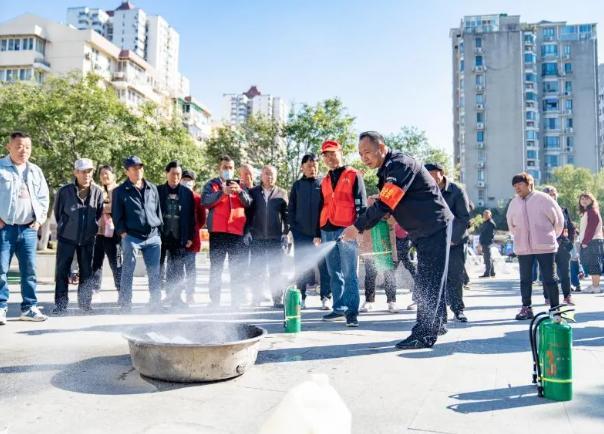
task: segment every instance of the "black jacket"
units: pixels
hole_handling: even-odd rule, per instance
[[[576,229],[570,217],[569,212],[567,208],[562,208],[564,219],[564,229],[567,229],[568,236],[561,235],[558,239],[559,248],[563,248],[569,251],[572,249],[575,238],[575,233]]]
[[[356,219],[355,226],[361,231],[374,227],[388,212],[392,215],[400,226],[408,232],[411,240],[427,237],[446,227],[453,217],[436,183],[422,164],[413,158],[396,151],[390,150],[378,172],[380,195],[378,200]]]
[[[144,179],[144,188],[140,191],[127,179],[114,190],[112,201],[112,216],[115,227],[115,231],[119,236],[124,232],[140,239],[145,239],[156,235],[163,223],[160,205],[160,200],[157,187],[152,183]]]
[[[83,200],[79,198],[75,179],[74,182],[64,186],[59,189],[56,196],[54,206],[54,212],[57,225],[57,238],[61,241],[79,245],[86,245],[94,243],[99,227],[98,223],[102,215],[103,209],[103,193],[100,187],[94,184],[90,185],[90,191],[86,199]]]
[[[297,232],[312,237],[320,237],[319,223],[321,208],[321,178],[311,178],[304,177],[294,182],[289,196],[288,211],[288,222],[291,232]]]
[[[194,203],[193,192],[189,189],[180,185],[177,186],[180,211],[179,220],[180,239],[181,247],[185,247],[187,242],[193,240],[195,227],[194,210]],[[166,211],[166,200],[169,193],[167,183],[157,186],[157,189],[160,200],[160,207],[163,215]]]
[[[466,242],[468,238],[468,234],[467,230],[469,226],[470,218],[470,207],[468,198],[464,190],[459,186],[445,177],[445,185],[443,189],[441,189],[441,193],[454,217],[451,243],[457,245]]]
[[[491,245],[493,242],[496,226],[492,218],[491,219],[482,223],[479,230],[479,244],[486,246]]]
[[[252,199],[252,204],[246,211],[247,220],[246,231],[251,233],[253,239],[260,240],[271,240],[280,239],[282,235],[286,235],[289,231],[288,222],[288,208],[287,195],[286,191],[278,187],[274,187],[266,201],[264,197],[262,186],[257,186],[247,191]]]

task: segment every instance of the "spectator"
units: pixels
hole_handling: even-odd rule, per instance
[[[495,274],[494,264],[491,253],[496,227],[492,217],[492,212],[488,209],[483,212],[483,222],[479,229],[479,243],[481,247],[485,269],[484,274],[478,277],[482,278],[495,277],[496,273]]]
[[[564,226],[564,217],[558,204],[548,195],[542,192],[534,191],[534,182],[532,176],[526,173],[521,173],[513,177],[512,182],[516,195],[510,202],[507,213],[508,227],[514,238],[514,249],[519,261],[520,275],[520,283],[522,298],[522,308],[516,316],[516,320],[524,320],[534,318],[531,304],[532,286],[532,265],[534,260],[538,261],[543,279],[544,293],[552,308],[559,306],[559,291],[554,272],[554,260],[558,245],[556,240],[562,233]]]
[[[219,162],[219,176],[207,182],[202,191],[202,205],[208,208],[207,227],[209,232],[210,276],[209,287],[211,303],[211,307],[219,307],[221,298],[221,281],[224,262],[228,254],[229,262],[229,271],[231,278],[231,306],[235,308],[239,307],[243,300],[243,280],[245,276],[242,272],[244,246],[243,237],[246,221],[245,209],[251,205],[251,199],[247,191],[240,186],[240,181],[234,179],[234,161],[228,156],[222,156]]]
[[[321,185],[322,177],[318,176],[319,165],[318,158],[315,154],[305,154],[301,161],[302,177],[294,182],[289,196],[288,209],[288,224],[294,240],[294,247],[295,263],[299,264],[304,256],[307,256],[309,252],[316,248],[313,243],[314,238],[320,237],[319,222],[321,195]],[[320,295],[323,310],[329,310],[327,302],[331,296],[329,277],[325,260],[323,257],[318,263],[318,267],[320,279]],[[296,270],[297,286],[301,290],[303,307],[306,307],[306,296],[307,286],[314,282],[314,269],[308,270]]]
[[[244,286],[249,287],[251,293],[255,294],[258,290],[257,286],[253,285],[253,271],[251,267],[252,264],[251,247],[248,242],[248,245],[243,245],[241,253],[241,267],[239,271],[242,275],[242,281],[248,283]],[[254,179],[255,181],[255,169],[249,164],[244,164],[238,169],[241,188],[246,190],[249,195],[249,190],[255,186]],[[267,299],[272,301],[272,297]]]
[[[255,176],[254,175],[254,168],[249,164],[244,164],[238,169],[240,180],[240,184],[242,188],[249,190],[255,186],[254,183]]]
[[[179,161],[174,160],[167,164],[165,170],[167,182],[157,187],[160,200],[163,222],[161,234],[161,254],[160,259],[161,269],[165,271],[167,301],[175,308],[187,306],[181,297],[185,284],[185,261],[186,249],[191,247],[195,229],[194,212],[194,201],[192,191],[180,184],[182,176],[182,167]]]
[[[602,271],[602,257],[604,254],[604,238],[602,228],[602,220],[599,209],[598,203],[591,193],[582,193],[579,199],[579,211],[581,215],[580,226],[580,231],[578,240],[581,244],[581,253],[584,264],[587,268],[592,281],[592,285],[583,291],[587,293],[601,293],[600,282],[600,278]]]
[[[74,255],[76,255],[79,270],[78,293],[78,307],[85,312],[91,312],[92,291],[94,285],[92,268],[94,244],[103,210],[103,193],[100,187],[93,183],[94,164],[90,159],[84,158],[76,161],[74,165],[74,182],[66,185],[59,189],[56,196],[54,206],[54,212],[57,223],[57,244],[55,278],[55,307],[52,312],[55,316],[65,314],[68,304],[68,280]]]
[[[16,255],[19,265],[22,302],[20,320],[41,322],[47,319],[37,306],[36,283],[36,251],[38,230],[47,218],[49,203],[49,190],[41,169],[36,165],[29,162],[32,150],[31,138],[23,132],[13,132],[7,145],[8,155],[0,160],[0,201],[3,205],[0,209],[0,325],[5,325],[9,295],[7,275],[13,254]]]
[[[197,276],[196,269],[196,257],[201,249],[201,237],[200,232],[206,221],[206,209],[201,204],[201,195],[195,191],[196,174],[192,171],[184,170],[181,179],[181,184],[193,192],[194,208],[194,227],[192,243],[186,250],[185,257],[186,291],[186,304],[194,304],[195,300],[194,296]]]
[[[97,234],[94,246],[92,269],[93,275],[93,295],[98,294],[101,288],[103,263],[106,255],[112,272],[115,287],[119,294],[121,277],[122,259],[120,237],[116,234],[111,211],[113,191],[117,187],[115,174],[113,168],[108,165],[104,165],[99,168],[99,177],[100,185],[103,195],[103,213],[99,223],[99,230]]]
[[[132,286],[138,251],[142,253],[143,259],[146,267],[150,297],[148,306],[150,310],[156,312],[161,310],[160,264],[161,250],[160,230],[163,223],[159,194],[156,186],[144,178],[144,166],[142,160],[137,156],[132,155],[125,159],[124,163],[127,179],[114,190],[112,202],[112,211],[116,234],[120,236],[122,241],[123,261],[120,291],[118,302],[123,312],[130,312],[132,305]]]
[[[252,202],[248,210],[248,217],[246,239],[246,243],[250,243],[252,251],[252,268],[261,278],[260,282],[268,282],[274,307],[279,308],[283,307],[282,295],[285,284],[282,276],[283,260],[284,254],[283,250],[288,244],[288,204],[286,191],[276,186],[277,170],[272,166],[266,166],[262,169],[261,178],[261,185],[252,188],[249,192]],[[256,283],[256,292],[253,296],[253,303],[259,305],[262,299],[261,292],[265,285]]]

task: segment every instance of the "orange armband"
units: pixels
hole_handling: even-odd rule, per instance
[[[391,209],[394,210],[398,204],[405,194],[405,190],[393,183],[387,182],[389,183],[385,183],[379,194],[379,199]]]

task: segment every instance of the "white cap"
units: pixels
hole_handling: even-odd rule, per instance
[[[94,165],[92,160],[87,158],[81,158],[83,159],[78,159],[74,164],[74,169],[80,171],[88,170],[90,169],[94,169]]]

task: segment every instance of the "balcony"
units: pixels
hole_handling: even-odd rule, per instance
[[[485,147],[485,142],[477,142],[477,149],[484,149]]]
[[[476,110],[479,111],[484,111],[484,104],[479,103],[477,104],[476,105]]]
[[[117,71],[112,74],[112,78],[114,81],[118,81],[125,80],[125,73],[122,71]]]
[[[479,93],[483,93],[485,89],[485,86],[483,85],[476,85],[476,92]]]
[[[486,183],[483,181],[477,181],[476,186],[479,188],[484,188],[486,187]]]
[[[477,161],[476,167],[480,169],[481,169],[485,168],[486,164],[485,161],[479,161],[478,163]]]
[[[476,127],[479,130],[484,130],[484,123],[482,122],[477,122]]]
[[[32,65],[34,69],[40,69],[49,72],[51,67],[50,63],[44,59],[39,57],[35,58]]]

